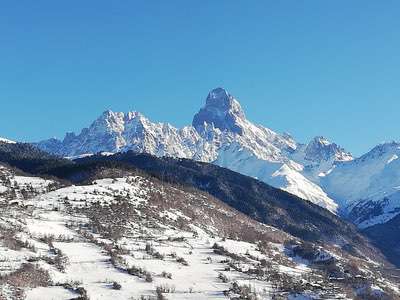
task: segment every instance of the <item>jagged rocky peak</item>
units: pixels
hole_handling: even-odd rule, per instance
[[[224,130],[231,131],[235,133],[242,134],[243,130],[240,124],[240,120],[245,120],[245,115],[238,101],[223,88],[216,88],[209,93],[206,100],[206,104],[194,117],[192,124],[198,131],[203,131],[206,124],[213,124],[214,127],[224,131]]]
[[[107,132],[119,132],[123,131],[124,127],[124,113],[118,112],[114,112],[110,110],[105,110],[102,114],[98,119],[94,121],[90,127],[90,131],[95,130],[95,131],[100,130],[104,130]]]
[[[134,119],[143,120],[147,120],[147,119],[144,115],[139,112],[135,111],[131,111],[125,114],[125,120],[128,121]]]
[[[310,142],[307,146],[305,150],[305,159],[312,161],[330,161],[328,160],[345,161],[352,160],[353,158],[351,154],[337,144],[331,142],[327,139],[321,136],[318,136],[313,139]]]
[[[139,112],[135,111],[131,111],[126,113],[120,112],[114,112],[110,110],[106,110],[91,126],[91,128],[95,128],[99,127],[104,129],[108,129],[108,131],[116,132],[121,133],[127,130],[132,129],[132,127],[137,128],[138,125],[143,127],[146,124],[150,122],[144,115]]]

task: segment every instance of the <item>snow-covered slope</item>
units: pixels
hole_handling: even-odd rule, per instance
[[[265,127],[251,123],[246,117],[238,101],[224,89],[218,88],[211,91],[206,100],[206,104],[194,117],[192,125],[179,129],[165,123],[153,123],[141,114],[137,112],[117,113],[106,111],[88,128],[83,129],[79,136],[69,132],[63,141],[52,139],[37,143],[38,147],[46,151],[68,157],[73,157],[100,152],[115,152],[131,150],[138,152],[144,152],[159,156],[168,156],[193,159],[206,162],[213,162],[220,165],[257,178],[276,187],[281,188],[320,205],[335,213],[337,206],[318,185],[314,183],[302,173],[304,167],[291,158],[299,145],[288,134],[279,134]]]
[[[26,199],[15,192],[12,198],[0,196],[0,235],[0,298],[37,300],[46,299],[194,299],[275,299],[283,296],[288,299],[353,299],[357,296],[362,299],[377,293],[385,299],[396,299],[399,293],[395,279],[385,275],[380,265],[363,255],[352,256],[335,247],[314,245],[294,238],[278,229],[258,223],[208,195],[191,189],[187,190],[161,182],[151,177],[132,174],[121,178],[102,178],[85,185],[59,187],[51,191],[43,191]],[[39,178],[25,177],[23,185],[45,186],[47,181]],[[13,171],[3,168],[4,177],[0,177],[0,182],[6,183],[17,176]],[[23,188],[18,182],[12,186],[19,189]]]
[[[16,143],[14,141],[1,137],[0,138],[0,143]]]
[[[366,154],[352,161],[344,162],[337,165],[330,173],[321,180],[321,185],[343,208],[350,218],[361,227],[367,227],[379,223],[386,222],[400,212],[400,162],[398,158],[400,157],[400,144],[395,142],[380,144]]]
[[[15,198],[25,199],[30,198],[36,195],[44,193],[50,191],[54,189],[58,186],[57,182],[36,177],[23,176],[12,171],[7,167],[0,164],[0,200],[3,199],[11,200]]]
[[[338,206],[319,186],[308,179],[302,174],[303,166],[289,159],[283,157],[275,160],[267,159],[262,159],[257,156],[254,151],[246,148],[239,143],[233,143],[221,150],[216,161],[214,163],[240,173],[254,177],[271,185],[280,188],[300,197],[311,201],[335,213]]]

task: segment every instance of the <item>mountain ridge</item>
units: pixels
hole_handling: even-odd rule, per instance
[[[379,220],[379,216],[371,223],[359,220],[372,213],[369,202],[360,209],[360,205],[367,200],[379,201],[379,206],[385,206],[382,210],[382,222],[395,215],[390,213],[397,204],[394,199],[387,208],[384,199],[397,193],[394,189],[396,182],[386,182],[383,177],[386,176],[378,166],[371,171],[375,179],[371,181],[367,174],[353,172],[350,170],[363,170],[368,167],[356,167],[368,162],[368,158],[372,158],[380,166],[378,151],[394,148],[389,146],[379,146],[359,158],[354,158],[349,151],[321,136],[317,136],[307,143],[299,143],[287,134],[280,134],[266,127],[255,124],[248,120],[238,100],[223,88],[216,88],[207,95],[205,106],[194,116],[192,124],[179,129],[167,123],[154,123],[138,112],[125,113],[106,111],[87,128],[77,135],[68,132],[63,141],[51,139],[34,144],[41,149],[54,154],[75,158],[101,152],[116,153],[130,150],[140,153],[149,153],[159,157],[166,156],[191,159],[213,163],[253,177],[315,203],[331,211],[351,218],[358,225],[362,227],[376,224]],[[373,197],[372,194],[378,192],[379,188],[375,187],[379,182],[383,182],[383,197]],[[348,180],[341,180],[344,173],[348,174]],[[396,172],[392,169],[386,168],[386,173]],[[352,192],[359,187],[363,190],[358,193]],[[395,158],[391,165],[397,164]]]
[[[239,102],[223,88],[218,88],[213,90],[208,94],[205,105],[193,119],[193,126],[188,126],[178,129],[167,123],[153,123],[143,115],[137,112],[117,113],[106,111],[87,128],[83,129],[79,135],[68,133],[63,141],[51,139],[35,144],[41,149],[58,155],[71,157],[104,151],[113,153],[130,150],[161,156],[179,157],[208,162],[220,162],[220,165],[236,170],[244,169],[242,163],[244,159],[255,159],[255,164],[252,168],[258,170],[259,175],[255,176],[250,170],[244,174],[256,177],[266,182],[310,200],[319,203],[332,211],[336,210],[334,203],[318,186],[303,176],[299,171],[302,167],[288,157],[297,149],[297,144],[289,135],[282,135],[260,125],[256,125],[247,120]],[[245,158],[240,155],[235,157],[233,162],[229,166],[225,165],[224,154],[231,155],[234,148],[239,148]],[[264,172],[269,168],[269,173]]]

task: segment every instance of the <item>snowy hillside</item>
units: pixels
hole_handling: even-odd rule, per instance
[[[4,138],[0,137],[0,143],[16,143],[14,141]]]
[[[86,185],[62,185],[39,178],[21,177],[3,166],[0,179],[3,189],[1,193],[0,242],[0,299],[7,299],[244,299],[275,299],[279,296],[289,299],[351,299],[369,297],[373,295],[394,299],[399,295],[397,283],[388,278],[379,264],[372,262],[370,257],[352,256],[336,247],[315,245],[301,241],[275,228],[258,223],[208,195],[192,189],[186,190],[159,181],[149,176],[134,174],[120,178],[105,178],[95,180]],[[35,192],[29,196],[9,190],[22,190],[31,185]]]

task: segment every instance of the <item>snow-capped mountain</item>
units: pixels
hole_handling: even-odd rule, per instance
[[[288,134],[282,135],[262,126],[256,125],[246,119],[245,114],[237,100],[224,89],[218,88],[211,91],[206,100],[206,104],[194,117],[192,125],[178,129],[166,123],[153,123],[144,116],[138,112],[118,113],[110,111],[105,112],[87,128],[83,129],[79,135],[68,133],[62,142],[53,138],[36,144],[43,150],[67,157],[72,157],[90,153],[105,152],[115,152],[131,150],[138,152],[144,152],[159,156],[168,156],[186,158],[207,162],[211,162],[254,177],[316,203],[335,213],[337,206],[318,185],[314,183],[302,174],[303,166],[290,157],[296,153],[298,145]]]
[[[376,224],[385,222],[397,215],[400,211],[400,162],[398,158],[400,157],[400,144],[395,142],[380,144],[374,148],[369,152],[359,158],[336,165],[329,175],[324,177],[321,181],[321,185],[325,191],[335,199],[353,221],[361,227],[367,227]]]
[[[40,142],[36,145],[43,150],[66,157],[76,157],[101,152],[113,153],[130,150],[148,153],[158,156],[180,157],[213,163],[253,177],[313,202],[333,212],[339,212],[349,217],[359,226],[364,227],[388,220],[396,215],[400,209],[398,189],[400,185],[399,146],[395,142],[378,146],[369,153],[355,160],[351,154],[338,145],[329,141],[323,137],[316,137],[306,144],[296,142],[290,135],[277,133],[270,129],[253,123],[248,120],[238,100],[222,88],[216,88],[208,94],[205,106],[194,116],[192,125],[178,129],[166,123],[154,123],[138,112],[118,113],[110,111],[105,112],[87,128],[83,129],[80,134],[68,133],[63,141],[52,139]]]
[[[196,141],[200,138],[197,132],[192,128],[184,128],[179,130],[168,124],[160,123],[152,123],[148,119],[138,112],[120,113],[116,113],[109,110],[105,112],[87,128],[83,129],[79,136],[72,133],[68,133],[62,142],[56,139],[52,139],[39,143],[39,147],[50,152],[64,156],[74,156],[91,153],[104,152],[116,152],[130,150],[151,153],[160,156],[170,155],[171,156],[188,157],[193,156]]]
[[[314,176],[319,177],[324,176],[336,162],[349,161],[353,159],[352,155],[341,147],[334,143],[332,143],[322,136],[318,136],[313,139],[307,144],[299,145],[296,150],[291,157],[294,160],[300,163],[306,167],[309,175],[313,174]]]
[[[313,139],[307,144],[299,144],[295,152],[290,156],[290,158],[303,166],[302,174],[307,178],[316,184],[320,185],[320,181],[332,171],[338,163],[353,160],[352,155],[336,144],[329,141],[325,137],[318,136]]]

